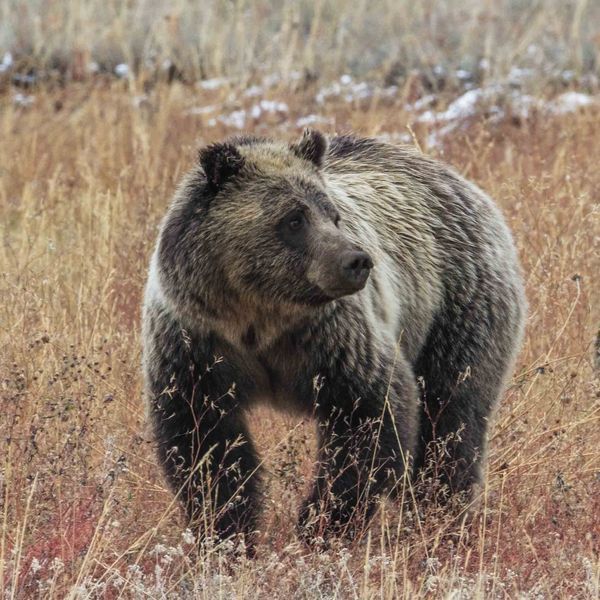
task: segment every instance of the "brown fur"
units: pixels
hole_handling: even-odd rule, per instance
[[[256,522],[259,487],[258,462],[243,420],[243,410],[258,398],[270,398],[273,404],[317,417],[321,443],[315,488],[300,514],[303,531],[315,534],[345,528],[369,516],[378,493],[402,479],[409,455],[413,457],[415,475],[424,473],[432,447],[445,439],[447,460],[440,467],[441,481],[451,493],[468,490],[480,481],[488,420],[500,395],[522,336],[525,303],[518,262],[510,234],[497,208],[485,194],[445,166],[411,149],[353,137],[334,137],[328,145],[323,135],[310,131],[293,146],[247,137],[203,149],[199,165],[182,183],[164,221],[153,260],[144,309],[144,362],[149,398],[162,461],[174,488],[185,488],[189,517],[199,523],[207,493],[215,494],[222,511],[215,524],[218,533],[251,532]],[[207,452],[211,458],[202,466],[204,477],[223,478],[221,491],[208,488],[206,481],[189,482],[191,472]],[[358,283],[348,280],[350,258],[366,257]],[[235,485],[242,506],[229,507],[227,495]],[[234,438],[242,442],[230,458],[226,447]],[[371,262],[375,264],[365,284],[362,280]],[[223,360],[206,370],[215,355]],[[355,293],[339,291],[356,284]],[[165,396],[166,383],[176,383]],[[292,231],[300,220],[301,234]],[[223,403],[216,412],[211,402]]]

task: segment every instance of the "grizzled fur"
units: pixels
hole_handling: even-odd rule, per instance
[[[260,464],[246,423],[245,410],[259,401],[316,418],[320,442],[319,461],[314,486],[300,513],[301,532],[322,536],[368,519],[378,495],[401,484],[405,474],[420,474],[437,439],[447,443],[436,474],[450,492],[468,491],[481,480],[488,421],[499,398],[521,340],[525,307],[520,271],[511,236],[498,209],[484,193],[450,169],[412,149],[349,136],[334,137],[328,142],[319,132],[308,132],[293,146],[256,138],[238,138],[202,149],[198,166],[182,182],[163,222],[150,269],[143,314],[144,367],[149,407],[161,461],[174,490],[180,494],[191,520],[204,534],[211,523],[219,537],[241,532],[251,537],[256,527],[260,500]],[[354,288],[339,274],[355,268]]]

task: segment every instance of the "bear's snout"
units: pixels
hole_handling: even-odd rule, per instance
[[[313,260],[307,274],[308,280],[319,288],[331,299],[353,294],[364,288],[374,265],[371,255],[345,240],[340,240],[326,250],[321,251]]]
[[[370,271],[373,267],[373,262],[371,258],[366,252],[362,251],[352,250],[344,253],[341,258],[340,265],[340,278],[342,285],[339,287],[347,288],[351,291],[357,291],[363,288],[369,276]]]

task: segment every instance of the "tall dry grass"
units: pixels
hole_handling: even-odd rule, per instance
[[[293,536],[295,512],[311,476],[314,445],[312,426],[263,409],[253,414],[252,423],[267,466],[268,490],[257,559],[232,562],[222,549],[209,548],[197,556],[189,531],[183,533],[179,510],[163,483],[144,424],[139,368],[139,304],[149,256],[159,221],[178,178],[192,163],[197,145],[229,133],[221,122],[209,128],[206,116],[189,114],[189,106],[227,100],[229,90],[196,92],[182,85],[159,85],[140,102],[136,83],[100,83],[39,92],[30,108],[15,107],[7,95],[0,98],[0,378],[0,592],[5,598],[56,597],[344,598],[487,597],[598,597],[600,526],[600,383],[592,364],[592,348],[598,322],[600,260],[598,255],[600,122],[598,110],[588,109],[571,116],[495,125],[482,119],[435,151],[498,199],[514,232],[526,274],[530,309],[525,346],[492,431],[489,472],[479,515],[468,532],[433,510],[419,517],[389,503],[364,540],[319,554],[306,551]],[[406,131],[401,101],[362,106],[330,104],[323,108],[340,129],[367,133]],[[312,95],[280,89],[278,99],[288,102],[292,118],[311,110]],[[271,123],[257,122],[248,127],[282,136],[295,134],[294,118]],[[417,141],[426,148],[426,131],[417,131]]]
[[[567,81],[591,74],[597,87],[600,4],[592,0],[472,0],[452,1],[424,0],[416,3],[408,0],[329,0],[285,2],[266,0],[206,0],[202,2],[141,0],[127,2],[98,0],[0,0],[0,52],[12,51],[21,72],[55,70],[55,76],[79,79],[88,76],[90,66],[110,71],[122,62],[139,72],[165,69],[165,62],[171,65],[170,74],[189,80],[226,75],[247,81],[267,73],[288,77],[296,71],[310,77],[335,77],[346,71],[362,77],[366,73],[379,76],[391,82],[403,81],[413,69],[419,69],[434,87],[456,82],[455,69],[468,70],[475,79],[505,77],[512,67],[533,68],[538,74],[536,82],[556,85],[566,72]]]

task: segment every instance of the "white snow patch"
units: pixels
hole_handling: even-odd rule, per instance
[[[479,88],[468,91],[449,104],[445,111],[437,112],[430,110],[425,111],[416,118],[416,122],[432,125],[434,128],[429,134],[427,141],[429,147],[434,147],[439,145],[444,137],[464,124],[466,120],[481,113],[482,104],[489,120],[493,122],[499,122],[506,118],[506,114],[516,116],[522,119],[528,119],[534,111],[553,116],[563,115],[574,112],[580,108],[598,104],[597,97],[574,91],[564,93],[549,102],[501,85],[496,84],[485,88]],[[406,106],[407,110],[415,110],[417,104]]]
[[[448,121],[467,118],[473,116],[477,111],[477,107],[487,94],[480,88],[476,88],[468,91],[449,104],[446,110],[436,115],[435,119],[439,121]]]
[[[250,115],[254,120],[259,119],[263,112],[271,114],[285,114],[289,112],[289,108],[287,104],[283,102],[268,100],[261,100],[260,102],[254,105],[250,110]]]
[[[441,112],[427,111],[422,114],[417,118],[417,122],[427,123],[446,122],[458,120],[464,120],[477,114],[479,107],[482,102],[487,102],[491,103],[497,98],[502,89],[497,85],[493,85],[486,88],[478,88],[467,91],[449,104],[446,110]]]
[[[411,135],[405,132],[401,133],[397,132],[383,132],[375,136],[378,140],[385,142],[407,144],[413,144],[413,139]]]
[[[227,115],[220,115],[218,118],[219,121],[225,125],[239,129],[244,129],[246,122],[246,111],[242,109],[231,112]]]
[[[257,119],[261,117],[262,111],[261,107],[257,104],[255,104],[252,108],[250,112],[250,116],[254,119]]]
[[[257,97],[263,94],[264,91],[262,87],[257,85],[253,85],[246,89],[243,95],[246,97]]]
[[[211,78],[198,82],[198,86],[202,89],[207,90],[215,90],[220,88],[224,86],[228,83],[228,80],[224,78]]]
[[[349,92],[344,95],[344,99],[349,103],[354,101],[368,98],[372,96],[374,92],[372,88],[368,83],[364,82],[359,82],[350,86]]]
[[[261,100],[260,104],[260,108],[266,112],[273,113],[288,113],[289,109],[288,105],[284,102],[275,101],[267,100]]]
[[[313,125],[329,125],[334,123],[334,119],[320,115],[315,114],[311,114],[306,116],[298,118],[296,122],[297,127],[301,128],[306,127]]]
[[[262,79],[262,85],[266,88],[271,88],[283,83],[301,80],[304,76],[304,72],[297,70],[293,70],[288,73],[282,75],[275,73],[265,75]]]
[[[569,69],[567,70],[562,71],[561,76],[562,80],[566,83],[570,83],[574,80],[576,75],[574,71]]]
[[[542,101],[530,95],[516,93],[511,96],[510,106],[512,115],[516,116],[524,120],[529,118],[533,110],[542,110],[544,105]]]
[[[214,105],[208,105],[204,106],[192,107],[185,112],[186,115],[194,116],[192,115],[204,115],[212,113],[216,111],[218,107]]]
[[[391,86],[383,88],[374,84],[365,81],[359,82],[354,81],[350,75],[344,73],[339,80],[321,88],[317,93],[315,97],[316,103],[322,104],[330,98],[340,98],[349,103],[359,100],[364,100],[378,94],[384,97],[392,97],[396,95],[398,90],[397,86]]]
[[[405,105],[405,110],[409,112],[419,112],[423,110],[432,106],[436,101],[438,97],[434,94],[428,94],[417,100],[414,103]]]
[[[267,100],[262,100],[261,102],[254,105],[248,110],[242,109],[236,110],[228,114],[210,118],[207,122],[208,126],[213,127],[219,122],[226,126],[238,129],[243,129],[246,125],[247,119],[250,118],[256,120],[260,118],[263,113],[276,114],[280,115],[285,114],[289,111],[288,105],[282,102]],[[203,114],[208,112],[212,112],[216,107],[203,107],[199,109],[193,109],[195,114]]]
[[[574,112],[581,108],[593,105],[597,103],[597,99],[595,97],[579,92],[571,91],[562,94],[548,103],[546,107],[549,112],[556,115],[561,115]]]
[[[121,78],[125,78],[129,77],[130,73],[130,69],[128,65],[125,63],[121,63],[117,65],[116,65],[114,69],[114,73],[119,77]]]
[[[339,96],[341,92],[341,87],[339,83],[335,82],[329,86],[324,87],[320,89],[317,93],[315,98],[318,104],[323,104],[328,98],[332,97]]]
[[[454,131],[459,127],[460,123],[456,122],[450,122],[442,127],[438,130],[435,130],[430,133],[427,138],[427,146],[431,148],[439,146],[445,136]]]
[[[7,71],[12,67],[13,63],[14,63],[12,54],[9,52],[5,52],[3,56],[2,60],[0,63],[0,73]]]
[[[508,74],[507,80],[509,84],[516,87],[520,87],[535,76],[535,70],[528,68],[523,68],[515,66],[512,66]]]
[[[32,105],[35,101],[35,97],[32,95],[27,95],[19,92],[14,95],[13,99],[14,105],[26,108]]]

